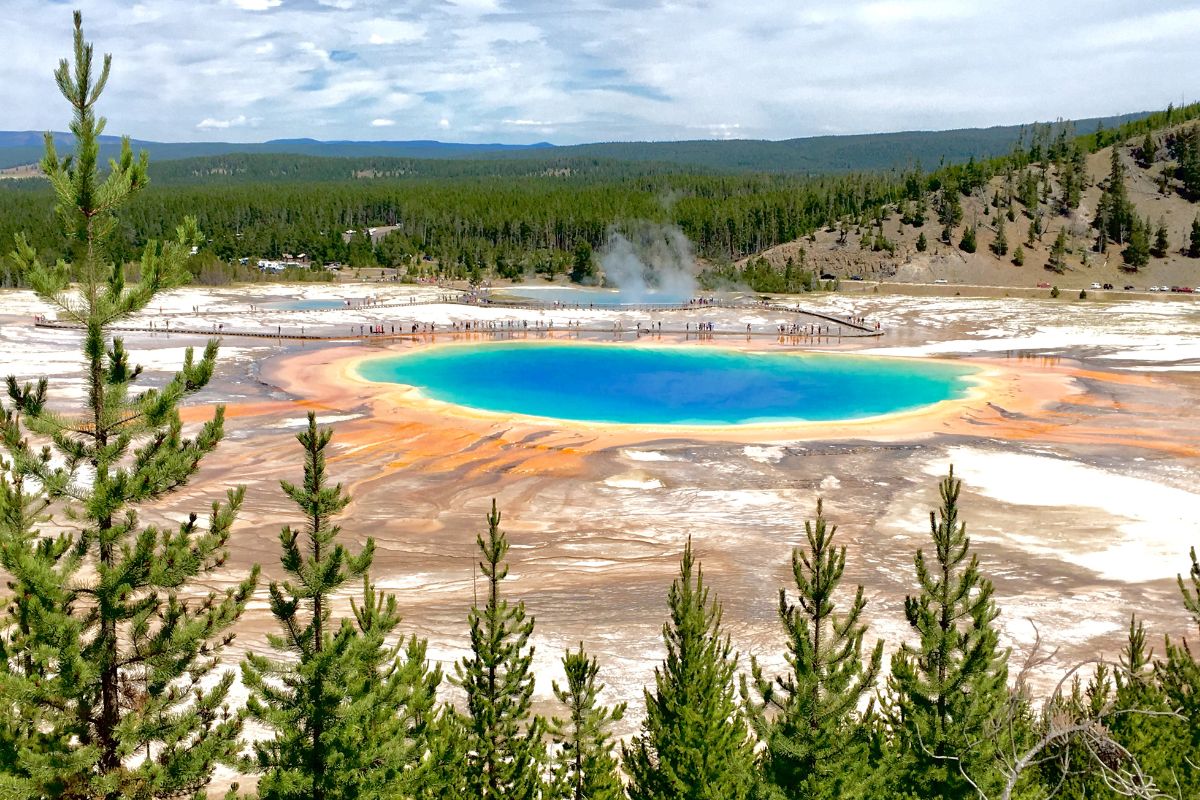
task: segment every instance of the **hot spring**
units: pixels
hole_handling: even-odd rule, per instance
[[[568,306],[595,307],[612,307],[642,305],[685,305],[692,297],[690,293],[674,292],[651,289],[637,290],[569,287],[563,286],[515,286],[503,290],[503,294],[524,300],[548,304],[560,303]]]
[[[313,311],[337,309],[346,307],[346,301],[337,299],[298,299],[289,301],[283,301],[267,304],[267,308],[286,311]]]
[[[480,410],[586,422],[662,425],[726,425],[858,419],[909,410],[964,396],[971,384],[972,367],[937,362],[823,353],[755,353],[709,347],[638,346],[541,342],[443,346],[362,362],[358,373],[366,380],[415,386],[427,398]]]

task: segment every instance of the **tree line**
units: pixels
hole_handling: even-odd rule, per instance
[[[222,262],[305,253],[317,264],[341,263],[357,267],[403,267],[415,272],[434,269],[448,277],[465,278],[476,269],[508,277],[527,272],[562,274],[580,241],[599,250],[612,232],[651,222],[678,225],[702,255],[714,260],[733,260],[809,233],[832,219],[858,214],[899,197],[895,179],[887,175],[855,175],[812,179],[773,175],[726,176],[671,172],[622,177],[617,173],[601,178],[568,175],[427,177],[420,175],[360,180],[150,186],[122,209],[107,242],[116,258],[132,261],[147,241],[167,236],[171,222],[186,213],[196,217],[207,234],[204,252]],[[11,242],[14,234],[22,231],[40,252],[58,253],[52,195],[43,182],[0,186],[0,240]],[[395,226],[381,242],[366,238],[367,227]],[[8,283],[23,283],[27,279],[9,265]]]

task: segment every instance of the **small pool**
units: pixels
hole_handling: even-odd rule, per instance
[[[835,354],[783,353],[753,353],[710,347],[639,346],[542,342],[444,346],[363,362],[358,373],[367,380],[414,386],[428,398],[481,410],[579,421],[660,425],[725,425],[858,419],[913,409],[965,395],[970,386],[974,368],[941,362]]]
[[[298,299],[296,300],[272,303],[266,307],[276,310],[298,311],[309,310],[326,310],[346,307],[345,301],[338,299]]]
[[[691,299],[690,295],[657,291],[632,292],[613,289],[565,287],[561,286],[516,286],[496,292],[498,297],[518,298],[535,302],[550,304],[559,303],[570,306],[583,306],[612,307],[653,304],[660,305],[675,305],[686,304]]]

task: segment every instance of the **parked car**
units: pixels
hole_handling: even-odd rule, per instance
[[[822,280],[835,280],[836,276],[833,274],[825,272],[827,273],[821,273],[820,278]]]
[[[947,284],[949,280],[942,278],[938,278],[940,279],[936,279],[932,282],[935,284]]]
[[[1094,290],[1103,289],[1102,285],[1098,282],[1092,282],[1089,288]]]
[[[1041,289],[1046,289],[1051,288],[1051,284],[1047,282],[1038,282],[1035,287]]]
[[[1103,289],[1106,290],[1112,290],[1114,289],[1114,285],[1110,283],[1107,283],[1103,284]]]
[[[1131,291],[1135,289],[1136,288],[1132,285],[1126,285],[1122,288],[1126,291]]]

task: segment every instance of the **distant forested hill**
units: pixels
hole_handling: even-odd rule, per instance
[[[747,140],[704,140],[669,142],[624,142],[600,143],[554,148],[555,155],[598,157],[626,161],[652,161],[676,163],[717,170],[819,174],[902,169],[918,165],[928,169],[937,167],[941,163],[963,163],[973,157],[980,160],[1008,154],[1025,134],[1026,143],[1033,125],[939,131],[924,131],[812,137],[777,141]],[[1086,119],[1067,123],[1046,123],[1052,127],[1069,126],[1077,133],[1090,133],[1102,124],[1106,129],[1147,115],[1142,112],[1114,117]]]
[[[567,158],[678,165],[722,172],[777,172],[799,174],[825,174],[905,168],[919,164],[929,169],[941,163],[961,163],[972,157],[984,159],[1010,152],[1033,125],[938,131],[924,131],[802,138],[779,141],[751,140],[705,140],[670,142],[617,142],[562,146],[540,143],[529,145],[470,144],[429,141],[318,141],[310,139],[275,140],[261,143],[165,143],[134,140],[135,149],[148,151],[152,162],[215,156],[281,154],[330,158],[442,160],[519,160],[530,164],[517,170],[530,175],[540,163],[546,169]],[[0,132],[0,168],[36,162],[42,153],[40,132]],[[1079,120],[1069,123],[1077,133],[1088,133],[1100,125],[1110,127],[1145,116],[1145,111],[1120,116]],[[102,157],[115,155],[120,139],[106,135],[102,140]],[[55,134],[60,147],[68,150],[70,139],[66,134]],[[297,166],[318,171],[326,169],[311,162],[296,162]],[[513,174],[500,169],[497,174]]]
[[[241,153],[262,154],[290,154],[337,158],[364,157],[383,157],[429,159],[449,159],[476,158],[483,154],[532,151],[554,148],[548,143],[521,145],[448,143],[433,141],[377,141],[373,142],[321,141],[310,139],[284,139],[258,143],[193,142],[187,143],[170,143],[136,140],[132,142],[135,151],[147,150],[152,162]],[[43,134],[39,132],[16,132],[0,131],[0,169],[39,161],[43,154]],[[120,136],[101,136],[101,157],[112,158],[119,152]],[[74,141],[68,133],[55,132],[56,146],[66,153]]]

